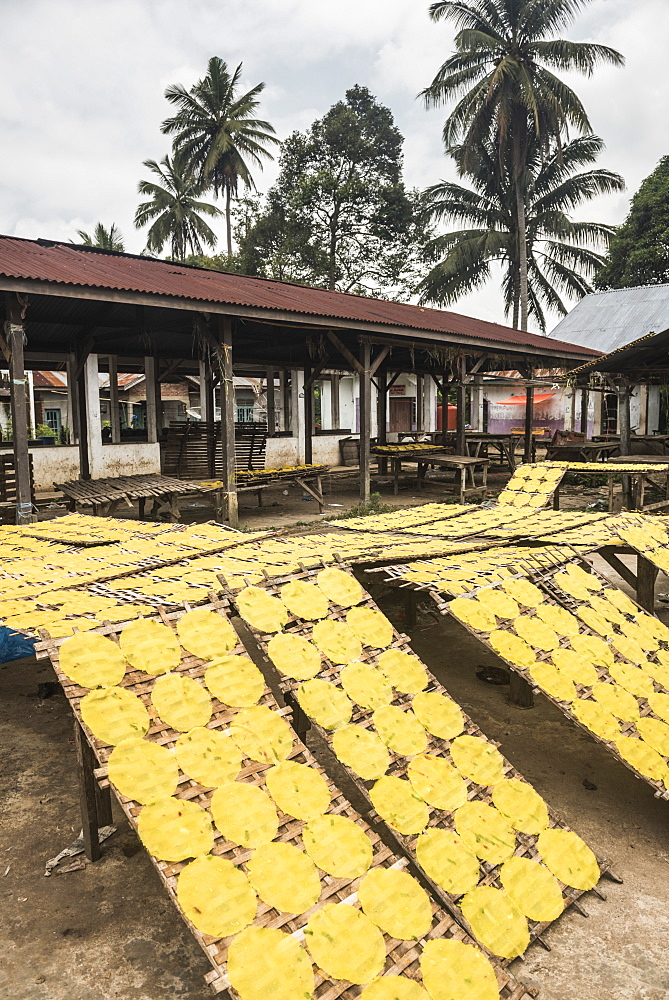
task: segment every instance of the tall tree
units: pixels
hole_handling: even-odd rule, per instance
[[[611,242],[606,262],[595,278],[595,285],[600,288],[617,288],[665,283],[669,283],[669,156],[664,156],[654,170],[643,182],[632,200],[629,213],[623,225],[618,228]]]
[[[529,312],[543,332],[546,328],[545,308],[565,315],[564,295],[578,298],[593,290],[589,282],[604,260],[597,251],[607,246],[614,228],[597,223],[572,221],[571,212],[581,204],[601,194],[624,190],[623,177],[604,169],[578,170],[595,162],[605,144],[596,136],[578,137],[546,158],[536,137],[529,144],[525,177],[526,239],[528,268]],[[426,191],[430,212],[436,220],[458,220],[470,226],[435,238],[428,248],[428,256],[438,261],[420,284],[421,301],[447,305],[490,280],[493,263],[502,264],[505,311],[517,328],[520,303],[520,268],[517,211],[513,164],[500,164],[494,142],[489,137],[481,146],[476,160],[462,147],[451,148],[460,171],[471,183],[471,188],[443,181]]]
[[[162,124],[162,131],[173,136],[174,147],[198,172],[203,185],[211,186],[216,196],[225,195],[226,230],[228,256],[232,255],[231,199],[237,197],[240,181],[247,189],[254,190],[255,186],[248,161],[263,169],[263,159],[274,159],[267,146],[279,143],[271,124],[255,116],[265,84],[260,83],[245,93],[239,93],[242,62],[230,75],[226,62],[213,56],[208,63],[207,75],[188,90],[181,84],[172,85],[165,90],[166,99],[177,108],[177,113]]]
[[[124,252],[124,241],[122,235],[114,222],[108,230],[101,222],[98,221],[92,235],[82,230],[77,231],[81,244],[96,247],[107,250],[118,252]]]
[[[205,246],[213,248],[217,237],[202,216],[216,217],[223,214],[215,205],[198,200],[203,191],[203,183],[178,156],[173,158],[166,156],[159,163],[153,160],[144,160],[144,165],[156,176],[157,180],[140,180],[138,187],[139,193],[149,198],[137,207],[134,222],[136,229],[151,224],[147,234],[147,250],[159,254],[168,243],[172,258],[183,262],[188,251],[192,254],[201,254]]]
[[[283,143],[278,180],[269,193],[263,210],[239,248],[248,270],[329,288],[362,293],[394,293],[414,283],[413,269],[418,257],[416,249],[421,243],[419,196],[405,189],[402,179],[402,138],[389,109],[379,104],[365,87],[355,86],[305,133],[295,132]]]
[[[539,138],[543,150],[560,147],[571,126],[584,135],[593,131],[579,96],[551,71],[579,71],[590,76],[599,64],[623,65],[623,56],[607,46],[552,37],[565,27],[591,0],[439,0],[429,8],[433,21],[449,19],[456,24],[455,53],[444,62],[423,95],[428,108],[456,99],[457,103],[444,124],[443,137],[447,148],[460,143],[467,156],[477,157],[477,149],[486,138],[494,137],[501,162],[510,163],[515,190],[517,223],[520,294],[520,328],[526,330],[529,306],[526,214],[527,164],[532,137]]]

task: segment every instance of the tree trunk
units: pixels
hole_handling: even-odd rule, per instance
[[[526,217],[524,195],[521,176],[519,173],[516,179],[517,214],[518,226],[519,274],[520,320],[520,329],[524,331],[528,330],[528,270],[527,247]]]
[[[513,312],[512,325],[514,329],[518,329],[519,315],[519,288],[517,271],[515,271],[513,281]]]
[[[231,195],[230,188],[226,186],[226,204],[225,208],[226,224],[227,248],[228,257],[231,257],[233,252],[232,247],[231,215]]]

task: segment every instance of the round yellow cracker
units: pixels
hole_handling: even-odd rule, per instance
[[[254,706],[240,710],[232,720],[230,727],[230,735],[243,754],[250,759],[262,763],[275,763],[287,758],[293,748],[294,736],[289,724],[277,713],[265,706]]]
[[[598,673],[594,666],[581,654],[572,649],[561,648],[551,652],[551,659],[553,663],[564,677],[572,682],[587,686],[591,686],[598,682]]]
[[[186,866],[179,874],[176,891],[179,904],[187,917],[200,932],[220,939],[235,934],[254,921],[257,909],[257,898],[245,874],[230,861],[213,855],[198,858]]]
[[[518,578],[502,580],[500,585],[503,590],[512,597],[520,604],[529,608],[534,608],[546,600],[545,596],[539,588],[525,579]]]
[[[323,679],[315,678],[302,683],[297,690],[297,699],[304,712],[319,725],[326,729],[337,729],[345,725],[350,721],[353,705],[344,691],[334,684]]]
[[[372,710],[391,703],[393,696],[392,688],[381,671],[370,665],[359,661],[355,661],[340,669],[340,680],[344,689],[351,700],[364,707]]]
[[[570,703],[578,697],[573,681],[549,661],[535,663],[530,670],[530,675],[533,681],[547,694],[559,700]]]
[[[542,922],[556,920],[564,910],[564,900],[558,882],[548,869],[537,861],[521,857],[512,857],[501,866],[500,881],[509,898],[519,911],[530,920]]]
[[[172,797],[159,800],[143,807],[138,817],[138,833],[144,845],[151,854],[163,861],[175,862],[208,854],[214,843],[213,831],[209,814],[197,804],[187,800]]]
[[[665,722],[669,722],[669,694],[668,694],[654,692],[648,696],[648,700],[651,710]]]
[[[235,780],[241,770],[242,762],[242,754],[232,739],[228,731],[213,730],[205,727],[197,727],[180,736],[175,745],[175,753],[178,764],[182,771],[193,780],[206,787],[215,787]]]
[[[565,609],[551,604],[543,603],[538,606],[536,610],[536,616],[556,632],[562,635],[568,636],[578,633],[580,624],[578,618],[570,613]]]
[[[451,601],[449,605],[449,611],[456,618],[476,631],[489,632],[496,628],[497,620],[493,611],[476,598],[458,598]]]
[[[74,635],[63,642],[58,651],[60,668],[71,680],[83,687],[90,688],[115,686],[123,679],[127,664],[120,648],[115,642],[101,635],[87,633]]]
[[[163,624],[147,619],[142,618],[131,622],[122,630],[119,641],[122,653],[131,665],[152,675],[159,675],[167,672],[178,666],[181,660],[181,651],[178,639],[172,629]]]
[[[123,741],[115,746],[108,760],[108,775],[110,780],[123,795],[142,804],[147,804],[173,795],[177,789],[178,777],[178,767],[174,753],[162,746],[144,739],[131,738]]]
[[[577,720],[589,729],[600,738],[608,741],[615,740],[620,734],[620,723],[610,712],[597,702],[577,697],[571,705],[572,710]]]
[[[417,940],[423,938],[428,932],[432,923],[432,905],[426,892],[410,874],[395,869],[378,867],[368,872],[363,878],[358,888],[358,897],[364,913],[383,931],[393,938],[401,940]]]
[[[615,717],[623,721],[634,721],[639,719],[640,713],[638,701],[635,697],[619,685],[605,682],[599,682],[592,685],[591,691],[593,698]]]
[[[269,906],[281,912],[300,914],[311,908],[319,899],[321,892],[321,884],[318,872],[313,862],[303,851],[291,844],[273,841],[255,849],[246,865],[249,881],[261,899]]]
[[[297,1000],[311,998],[315,985],[312,965],[306,950],[289,934],[274,928],[247,927],[235,937],[230,946],[227,957],[227,971],[230,982],[242,1000]]]
[[[273,800],[283,812],[301,820],[308,820],[325,813],[329,806],[331,797],[327,783],[320,773],[313,767],[295,762],[286,760],[272,767],[265,775],[266,786]]]
[[[336,980],[346,980],[355,984],[367,984],[381,973],[385,964],[386,952],[383,935],[376,925],[361,911],[344,903],[325,905],[312,915],[305,929],[306,944],[314,962],[328,975]]]
[[[414,980],[400,975],[387,975],[377,979],[365,987],[360,995],[360,1000],[431,1000],[421,985]]]
[[[443,938],[427,941],[420,959],[420,964],[423,981],[431,1000],[499,1000],[500,994],[494,969],[486,957],[476,946],[466,944],[454,938],[448,939]]]
[[[476,597],[478,601],[492,612],[497,617],[504,619],[513,619],[520,614],[519,604],[508,594],[498,588],[484,588],[477,593]]]
[[[234,629],[226,617],[211,610],[198,608],[188,611],[177,623],[177,632],[182,646],[189,652],[200,659],[209,660],[222,657],[233,650],[239,641]]]
[[[289,615],[288,609],[278,598],[274,597],[261,588],[253,586],[245,588],[238,593],[235,600],[240,616],[254,628],[263,633],[275,633],[281,631],[288,621]]]
[[[278,815],[275,807],[268,795],[255,785],[234,781],[219,786],[213,793],[211,801],[211,811],[216,827],[227,840],[246,848],[253,848],[272,841],[278,832]]]
[[[522,615],[513,620],[513,627],[519,636],[532,646],[541,650],[550,651],[559,648],[559,638],[554,630],[537,617],[526,615]]]
[[[346,613],[346,621],[357,637],[363,644],[375,648],[383,648],[390,645],[393,640],[393,627],[390,621],[378,609],[363,607],[353,607]]]
[[[493,785],[504,779],[504,760],[502,756],[494,745],[481,737],[466,735],[462,735],[453,740],[450,749],[451,756],[458,771],[471,780],[485,786]]]
[[[636,727],[642,739],[653,749],[665,757],[669,757],[669,726],[667,723],[651,717],[647,716],[636,721]]]
[[[312,638],[319,650],[335,664],[345,664],[351,661],[359,659],[362,654],[362,646],[359,639],[347,623],[329,620],[325,620],[317,623],[312,630]]]
[[[411,706],[415,714],[427,731],[438,737],[445,739],[451,739],[461,734],[464,728],[464,716],[458,705],[451,699],[437,692],[420,692],[414,696]]]
[[[480,863],[477,857],[454,831],[429,827],[418,839],[416,846],[416,856],[419,863],[429,877],[448,893],[457,896],[469,891],[477,885],[480,874]]]
[[[522,638],[512,633],[502,630],[493,630],[488,637],[488,641],[495,652],[512,663],[523,668],[531,668],[536,661],[536,655],[531,646]]]
[[[204,686],[192,678],[175,673],[161,676],[156,681],[151,692],[152,703],[162,721],[172,728],[180,732],[186,732],[194,728],[205,726],[211,717],[212,708],[210,695]]]
[[[277,668],[285,675],[300,680],[305,680],[314,677],[321,670],[321,655],[316,646],[304,637],[290,633],[279,633],[271,638],[267,646],[267,654]]]
[[[204,681],[211,694],[224,704],[236,708],[244,708],[256,705],[265,691],[265,681],[261,672],[247,656],[230,654],[212,660],[205,670]]]
[[[362,587],[352,575],[334,567],[328,567],[318,573],[316,579],[317,584],[329,600],[341,607],[350,607],[359,603],[363,600],[364,594]]]
[[[410,709],[406,711],[399,707],[390,705],[379,708],[372,715],[374,726],[381,740],[395,753],[407,756],[425,752],[427,746],[427,736],[424,728]]]
[[[474,937],[494,954],[507,959],[516,958],[526,950],[530,942],[529,929],[526,919],[506,892],[490,886],[478,886],[464,896],[460,903],[460,907],[472,930]]]
[[[638,697],[648,698],[653,693],[654,689],[651,678],[639,667],[631,664],[615,662],[609,666],[609,673],[616,683],[630,693]]]
[[[574,651],[585,657],[596,665],[609,666],[614,660],[613,653],[609,645],[598,637],[585,634],[580,634],[568,637],[570,644]]]
[[[502,815],[510,822],[514,829],[527,834],[537,834],[548,827],[549,817],[547,805],[542,798],[530,784],[518,778],[511,777],[500,782],[494,786],[492,794],[493,803]]]
[[[595,855],[580,837],[575,832],[559,829],[544,830],[539,836],[537,846],[542,859],[547,868],[564,884],[584,891],[594,888],[600,877],[599,867]]]
[[[356,878],[364,874],[370,867],[373,854],[371,842],[362,828],[350,818],[326,813],[311,820],[303,827],[302,838],[306,852],[315,864],[325,872],[337,878]]]
[[[386,746],[375,732],[369,730],[359,725],[348,725],[335,731],[333,735],[333,749],[338,759],[365,780],[372,780],[381,777],[386,771],[390,763],[390,755]]]
[[[650,744],[643,739],[638,739],[634,737],[622,736],[615,740],[615,745],[621,757],[634,767],[638,772],[649,778],[662,781],[669,780],[669,768],[666,761]]]
[[[467,800],[467,783],[453,766],[445,759],[424,753],[411,758],[407,768],[407,775],[416,794],[429,804],[438,808],[453,811]]]
[[[482,860],[492,864],[500,864],[514,854],[516,841],[515,834],[510,824],[495,807],[476,801],[470,801],[463,804],[455,813],[455,827],[466,846]]]
[[[292,580],[282,586],[279,591],[279,597],[293,615],[307,621],[312,621],[324,618],[328,615],[328,599],[319,587],[315,585],[302,580]]]
[[[416,694],[421,691],[427,686],[428,680],[427,673],[423,665],[418,658],[403,650],[392,648],[380,654],[377,661],[379,667],[389,684],[401,693]]]
[[[405,835],[420,833],[428,824],[430,812],[428,806],[413,790],[411,783],[405,779],[387,775],[382,777],[375,783],[370,792],[370,797],[375,810],[392,828]]]
[[[113,745],[133,737],[142,737],[149,731],[150,717],[146,708],[139,698],[127,689],[119,687],[95,688],[83,697],[80,703],[80,712],[84,722],[96,738],[106,744]]]

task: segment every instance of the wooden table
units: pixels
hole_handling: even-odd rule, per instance
[[[399,477],[401,470],[402,462],[415,462],[425,457],[444,456],[448,454],[441,445],[434,445],[433,447],[422,449],[400,451],[384,450],[393,446],[385,446],[371,449],[372,454],[378,459],[380,474],[385,475],[385,463],[389,461],[393,480],[393,489],[394,495],[398,495],[399,489]]]
[[[459,502],[463,505],[466,497],[487,492],[487,475],[489,460],[467,456],[450,455],[442,456],[427,455],[422,458],[416,458],[408,460],[416,463],[418,468],[417,483],[417,489],[420,493],[429,466],[445,469],[454,469],[456,473],[454,480],[454,492],[459,494]],[[480,485],[476,484],[476,473],[479,469],[482,474],[482,480]],[[458,485],[458,471],[459,473],[459,488]]]
[[[198,491],[198,484],[179,480],[157,474],[149,474],[91,480],[76,480],[54,485],[66,498],[68,509],[75,512],[78,505],[84,507],[92,507],[95,516],[111,516],[122,503],[132,508],[134,501],[138,502],[140,520],[151,513],[156,517],[166,513],[171,521],[178,521],[180,517],[178,496],[186,494],[192,494]],[[148,499],[149,509],[145,510]]]
[[[273,477],[269,477],[260,470],[257,477],[245,477],[237,481],[236,493],[252,492],[256,494],[258,506],[262,506],[262,495],[264,490],[281,488],[287,485],[295,485],[311,496],[319,504],[319,513],[324,513],[325,507],[322,485],[322,475],[329,473],[329,466],[322,466],[316,471],[310,472],[306,469],[302,472],[296,469],[293,474],[279,474]],[[202,492],[214,492],[216,508],[222,511],[226,504],[226,495],[222,489],[222,483],[199,484],[198,489]]]
[[[669,435],[651,434],[642,435],[632,434],[630,437],[630,443],[631,447],[635,453],[641,455],[645,452],[658,456],[665,456],[669,454]],[[600,441],[615,444],[619,450],[620,440],[619,435],[593,435],[593,441]],[[635,449],[635,444],[639,449]],[[626,461],[629,456],[625,456]]]
[[[669,507],[669,462],[662,462],[658,455],[653,463],[653,470],[641,469],[637,471],[624,471],[620,469],[611,469],[606,462],[601,463],[601,471],[594,471],[580,472],[577,462],[572,468],[565,470],[565,475],[554,491],[553,498],[553,510],[560,510],[560,489],[566,478],[571,473],[594,476],[605,476],[608,480],[608,512],[614,512],[615,501],[614,482],[616,477],[620,477],[623,485],[623,495],[628,494],[632,500],[632,508],[638,511],[647,512],[661,508]],[[646,488],[653,483],[650,477],[659,473],[664,477],[665,500],[648,504],[644,503]],[[641,456],[631,460],[630,464],[643,464],[643,460]],[[629,464],[627,455],[620,463]]]
[[[595,462],[604,461],[618,449],[619,445],[615,442],[599,441],[595,439],[558,444],[548,444],[547,449],[546,460]]]

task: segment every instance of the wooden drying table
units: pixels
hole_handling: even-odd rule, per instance
[[[657,457],[649,463],[653,468],[644,469],[640,467],[638,471],[623,471],[619,468],[609,468],[606,462],[601,463],[601,470],[579,470],[579,463],[575,462],[568,468],[553,492],[553,510],[560,510],[560,490],[568,474],[576,474],[607,477],[608,481],[608,512],[614,512],[615,501],[614,488],[614,480],[618,477],[629,480],[629,491],[623,484],[623,493],[629,492],[632,498],[632,509],[643,512],[648,512],[669,506],[669,463]],[[663,476],[665,497],[661,502],[645,503],[645,493],[648,486],[657,484],[652,482],[651,477],[658,474]],[[632,459],[629,464],[643,465],[643,459],[640,455],[636,460]],[[628,465],[628,456],[620,459],[620,464]]]
[[[384,475],[386,470],[382,471],[382,463],[385,468],[385,460],[389,462],[393,481],[393,495],[399,495],[399,478],[401,471],[402,462],[410,462],[414,463],[428,456],[444,457],[448,454],[442,445],[435,445],[428,448],[422,447],[411,448],[406,446],[395,450],[390,445],[371,449],[372,454],[376,457],[379,463],[379,472]]]
[[[459,494],[459,501],[462,505],[468,496],[485,493],[487,489],[487,476],[489,460],[475,457],[453,455],[443,456],[427,455],[421,458],[416,458],[409,460],[416,463],[418,468],[417,483],[417,491],[421,491],[429,465],[441,469],[454,469],[456,473],[454,483],[454,492]],[[476,485],[476,473],[479,469],[482,474],[482,480],[480,485]],[[459,471],[459,487],[457,481]]]
[[[93,480],[76,480],[54,485],[66,498],[69,511],[76,511],[77,506],[92,507],[94,516],[111,516],[124,503],[131,508],[134,501],[138,501],[140,520],[151,512],[155,518],[162,514],[167,514],[170,521],[178,521],[180,517],[178,496],[187,494],[191,495],[199,490],[196,484],[156,474],[145,474],[132,476],[108,478]],[[145,510],[148,499],[149,509]]]
[[[282,488],[286,485],[295,485],[311,496],[318,504],[320,514],[325,512],[325,504],[322,488],[322,475],[330,471],[328,466],[323,466],[314,471],[306,471],[300,473],[298,469],[291,473],[281,474],[270,477],[260,471],[257,477],[245,477],[237,481],[236,492],[241,493],[252,492],[256,494],[258,506],[262,506],[262,495],[265,490]],[[219,484],[200,484],[197,488],[202,492],[213,492],[215,496],[215,504],[220,511],[226,507],[226,495]]]
[[[604,461],[620,448],[617,443],[597,440],[583,440],[559,444],[549,444],[547,447],[546,460],[593,462]]]

